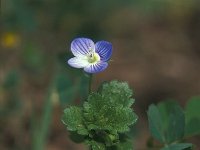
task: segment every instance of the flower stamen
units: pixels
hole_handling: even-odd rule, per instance
[[[100,57],[98,53],[97,53],[93,50],[89,49],[88,60],[89,63],[96,63],[100,61]]]

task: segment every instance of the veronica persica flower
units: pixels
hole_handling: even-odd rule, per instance
[[[90,73],[97,73],[102,71],[106,69],[108,65],[108,61],[110,58],[112,54],[112,45],[110,42],[104,41],[100,41],[96,43],[94,43],[91,39],[85,38],[77,38],[73,40],[71,44],[71,50],[73,54],[75,57],[72,58],[68,60],[68,64],[73,67],[76,68],[83,68],[85,72]]]

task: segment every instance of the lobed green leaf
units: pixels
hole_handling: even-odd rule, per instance
[[[106,148],[104,144],[93,140],[89,141],[86,141],[86,144],[90,146],[88,147],[91,147],[92,150],[106,150]]]
[[[134,95],[133,94],[132,90],[131,90],[126,82],[110,81],[112,82],[103,84],[101,92],[102,97],[107,101],[111,102],[109,103],[114,103],[116,105],[123,105],[125,107],[132,107],[130,106],[134,103],[134,99],[130,98]]]
[[[200,108],[199,110],[200,106],[200,97],[193,97],[187,104],[185,110],[186,120],[185,135],[188,136],[200,135]]]
[[[125,83],[121,83],[116,81],[112,81],[112,82],[104,84],[102,90],[100,93],[93,93],[88,97],[87,102],[85,102],[83,107],[84,115],[85,120],[87,125],[90,130],[108,130],[114,132],[124,132],[129,131],[129,126],[135,123],[137,119],[136,115],[130,107],[133,102],[133,99],[131,98],[132,94],[131,90],[129,89],[127,84]],[[121,97],[124,96],[124,98]]]
[[[117,145],[117,150],[133,150],[132,142],[130,141],[124,141],[126,142],[122,142],[118,144]]]
[[[84,125],[83,120],[82,113],[82,109],[78,107],[74,106],[69,107],[71,108],[66,108],[64,111],[64,116],[63,114],[62,122],[66,125],[68,130],[71,131],[76,131],[81,135],[87,135],[88,133],[88,132]]]
[[[153,137],[158,140],[162,143],[166,142],[165,141],[164,133],[163,128],[163,126],[159,110],[153,103],[151,106],[150,104],[148,111],[147,111],[149,126],[150,131]]]
[[[150,106],[148,111],[147,114],[148,114],[149,126],[152,136],[158,140],[162,143],[169,144],[175,141],[180,140],[183,138],[184,134],[185,122],[185,118],[184,113],[182,109],[176,102],[170,101],[166,101],[158,104],[158,106],[152,105]]]
[[[175,143],[177,144],[172,144],[165,147],[160,150],[187,150],[185,149],[190,150],[191,149],[193,145],[190,143]]]
[[[183,138],[184,134],[185,122],[185,118],[184,113],[182,109],[178,104],[177,102],[173,101],[163,101],[165,102],[161,102],[158,104],[158,108],[161,114],[162,118],[162,126],[164,131],[164,135],[166,140],[166,143],[170,143],[177,140],[181,140]]]

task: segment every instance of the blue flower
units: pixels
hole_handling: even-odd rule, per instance
[[[94,43],[91,39],[85,38],[77,38],[73,40],[71,44],[71,50],[73,54],[75,57],[72,58],[68,60],[68,64],[73,67],[76,68],[83,68],[85,72],[90,73],[97,73],[102,71],[106,69],[108,65],[107,61],[109,60],[112,54],[112,45],[110,42],[104,41],[100,41],[96,43]]]

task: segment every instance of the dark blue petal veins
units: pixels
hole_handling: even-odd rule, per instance
[[[108,63],[106,62],[98,62],[100,63],[93,64],[88,66],[84,68],[84,71],[88,73],[97,73],[102,71],[106,69],[108,65]]]
[[[94,49],[95,47],[94,43],[91,39],[85,38],[77,38],[73,40],[71,44],[71,50],[74,55],[75,56],[79,57],[84,56],[89,53],[90,48],[91,49]]]
[[[112,54],[112,44],[110,42],[104,41],[100,41],[96,43],[95,46],[95,50],[99,55],[101,59],[101,61],[108,61],[110,58]]]

